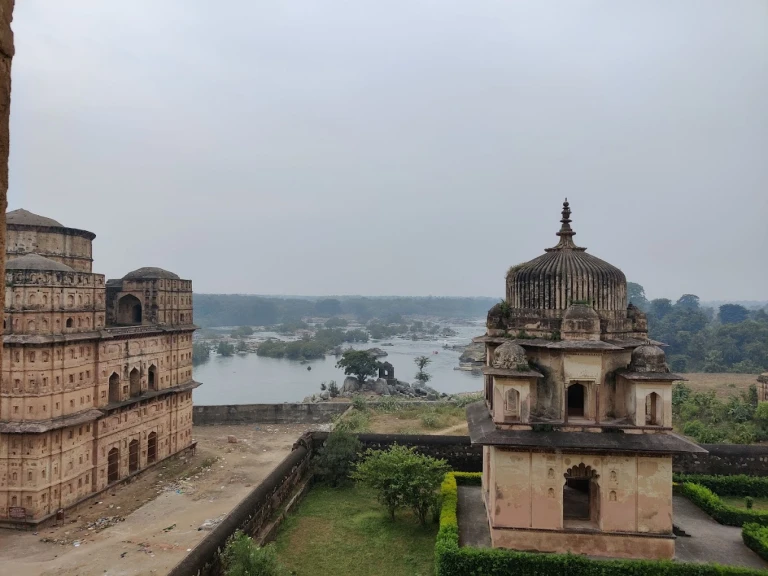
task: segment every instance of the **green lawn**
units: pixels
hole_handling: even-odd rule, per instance
[[[410,512],[399,512],[394,523],[389,519],[383,507],[377,503],[374,491],[361,487],[332,489],[324,486],[315,486],[280,528],[275,544],[280,561],[298,576],[343,576],[347,575],[366,576],[433,576],[434,549],[437,523],[422,528]]]
[[[744,497],[736,496],[720,496],[721,500],[725,503],[729,505],[741,508],[746,508]],[[758,510],[768,510],[768,498],[764,497],[754,497],[753,509]]]

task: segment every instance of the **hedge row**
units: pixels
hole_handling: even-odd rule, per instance
[[[768,477],[758,477],[745,475],[723,476],[695,475],[688,475],[674,474],[674,481],[680,483],[692,483],[704,486],[716,494],[721,496],[758,497],[768,497]]]
[[[745,544],[765,560],[768,560],[768,528],[755,523],[746,523],[742,528],[742,538]]]
[[[541,554],[521,552],[503,549],[460,547],[459,542],[457,514],[457,484],[479,484],[480,474],[469,475],[458,473],[448,473],[442,485],[443,504],[440,519],[440,526],[435,547],[437,576],[655,576],[661,574],[668,576],[763,576],[765,571],[708,564],[681,563],[669,561],[619,560],[592,560],[583,556],[556,554]]]
[[[677,485],[678,492],[687,498],[718,522],[725,525],[734,526],[741,526],[746,523],[754,523],[768,527],[768,511],[763,511],[736,507],[725,504],[718,495],[705,486],[689,482]]]

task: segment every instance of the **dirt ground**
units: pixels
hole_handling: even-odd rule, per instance
[[[287,455],[296,439],[307,430],[317,429],[318,425],[244,425],[194,427],[193,436],[198,442],[196,455],[162,463],[133,482],[104,493],[68,516],[59,526],[46,526],[37,533],[0,530],[0,574],[11,576],[111,576],[164,575],[222,518]],[[227,435],[236,436],[238,443],[228,443]]]
[[[723,399],[735,394],[739,394],[742,391],[747,391],[750,385],[757,384],[757,375],[747,374],[725,373],[688,373],[682,374],[687,380],[686,384],[694,390],[699,391],[704,391],[715,390],[717,397]]]

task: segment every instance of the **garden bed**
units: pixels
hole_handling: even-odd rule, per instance
[[[298,507],[286,519],[279,531],[275,543],[280,562],[298,576],[352,575],[367,576],[432,576],[434,572],[434,549],[437,526],[433,523],[423,528],[410,511],[398,511],[394,522],[390,520],[384,507],[376,501],[376,491],[363,487],[335,488],[319,485],[312,488]]]

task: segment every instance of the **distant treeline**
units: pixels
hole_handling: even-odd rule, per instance
[[[443,297],[371,297],[345,296],[330,298],[288,298],[242,295],[194,294],[195,323],[203,327],[252,325],[257,327],[297,322],[306,317],[320,317],[351,316],[362,323],[374,318],[400,322],[401,316],[431,316],[445,318],[467,319],[485,317],[489,308],[498,302],[498,298],[479,297],[475,298]]]
[[[650,338],[667,344],[666,353],[670,368],[676,372],[724,372],[759,373],[768,370],[768,311],[764,308],[750,309],[738,304],[723,304],[716,308],[702,306],[697,295],[684,294],[676,301],[665,299],[647,300],[642,285],[629,282],[628,286],[629,300],[647,313]]]

